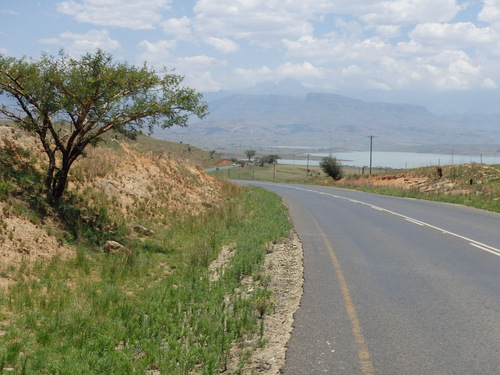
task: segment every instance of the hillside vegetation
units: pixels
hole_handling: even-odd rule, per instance
[[[469,164],[424,167],[407,170],[389,170],[373,168],[373,174],[361,174],[359,168],[349,167],[343,167],[344,178],[338,181],[334,181],[323,172],[320,167],[308,166],[279,164],[275,165],[252,166],[215,170],[211,175],[224,178],[271,181],[283,183],[296,183],[317,184],[345,188],[356,189],[376,193],[423,199],[429,199],[465,205],[496,212],[500,212],[500,165],[489,165],[473,163]]]
[[[271,279],[264,267],[265,256],[281,238],[289,238],[291,226],[285,207],[276,196],[263,190],[247,188],[207,176],[200,165],[213,163],[208,154],[187,145],[175,144],[141,136],[135,141],[120,135],[112,135],[98,147],[88,150],[87,156],[77,162],[71,172],[68,194],[59,202],[50,204],[44,197],[42,184],[45,159],[35,138],[10,126],[0,125],[0,315],[0,373],[25,374],[186,374],[241,373],[248,368],[252,352],[266,345],[266,318],[280,306],[270,289]],[[106,241],[116,241],[124,247],[107,248]]]
[[[500,213],[500,165],[470,164],[424,167],[408,170],[387,172],[378,174],[374,176],[364,175],[350,175],[335,184],[340,187],[359,189],[377,193],[440,201],[470,206]]]

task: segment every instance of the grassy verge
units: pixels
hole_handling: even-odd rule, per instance
[[[388,171],[381,169],[373,169],[372,174],[361,174],[359,168],[344,167],[343,171],[345,177],[340,182],[335,182],[321,171],[319,167],[310,167],[307,173],[306,166],[292,165],[274,165],[237,167],[230,170],[222,169],[211,173],[219,177],[236,179],[270,181],[285,183],[297,183],[318,184],[364,191],[373,193],[438,201],[464,205],[500,213],[500,165],[490,166],[474,164],[470,164],[435,167],[425,167],[408,170],[400,170]],[[403,176],[409,181],[422,179],[421,183],[401,185],[386,183],[380,181],[390,181]]]
[[[271,299],[265,280],[253,276],[258,275],[270,241],[288,235],[290,227],[285,208],[277,197],[263,190],[230,187],[228,193],[233,199],[233,203],[200,216],[178,221],[175,225],[156,234],[155,238],[137,242],[130,253],[124,255],[90,252],[81,247],[74,259],[63,260],[55,258],[49,262],[23,265],[15,274],[16,283],[0,300],[3,334],[0,338],[0,368],[13,374],[123,374],[142,373],[187,374],[191,373],[212,374],[229,369],[231,349],[259,334],[260,322],[270,304],[262,303]],[[217,255],[222,245],[230,242],[234,248],[234,256],[218,280],[210,281],[208,266]],[[240,368],[246,358],[242,355]]]
[[[285,207],[277,196],[262,189],[243,187],[228,183],[222,184],[221,196],[225,197],[224,204],[214,205],[196,215],[173,214],[165,221],[169,224],[154,226],[152,236],[139,236],[131,234],[126,222],[110,215],[112,200],[95,200],[87,207],[88,199],[75,193],[57,204],[49,204],[42,198],[38,172],[29,168],[29,153],[17,160],[11,155],[2,159],[1,192],[5,210],[11,215],[23,216],[42,225],[49,215],[60,224],[51,230],[59,233],[61,240],[75,247],[76,256],[52,258],[48,261],[25,261],[18,267],[10,267],[2,276],[13,280],[11,286],[0,295],[0,374],[190,374],[239,373],[252,350],[263,344],[262,331],[266,314],[272,307],[272,296],[267,287],[269,280],[261,276],[261,269],[268,247],[272,241],[288,236],[291,227]],[[231,259],[217,270],[218,278],[214,278],[210,266],[225,245],[231,248]],[[122,253],[103,253],[101,244],[112,237],[120,239],[129,250]]]
[[[410,170],[396,171],[380,176],[378,180],[371,179],[367,176],[350,176],[335,185],[337,186],[381,194],[437,201],[468,206],[495,212],[500,212],[500,165],[485,165],[473,163],[471,164],[453,165],[438,167],[423,167]],[[391,181],[399,178],[409,181],[406,185],[380,184],[381,180]]]
[[[274,165],[270,164],[265,164],[264,166],[254,165],[250,165],[243,167],[237,167],[217,170],[209,173],[216,177],[222,178],[244,180],[249,180],[270,181],[288,183],[312,183],[321,181],[329,177],[317,166],[310,166],[294,165],[278,164]],[[355,175],[361,173],[361,168],[349,167],[344,167],[343,171],[345,175]],[[381,174],[384,170],[373,169],[373,174]]]

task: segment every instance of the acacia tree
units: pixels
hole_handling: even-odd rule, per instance
[[[274,164],[278,162],[279,158],[280,160],[281,158],[279,155],[271,154],[259,158],[259,162],[262,167],[265,163],[272,164]]]
[[[67,185],[68,174],[73,163],[81,156],[88,145],[96,145],[103,134],[113,129],[118,131],[137,130],[146,127],[151,133],[154,126],[165,128],[175,125],[187,126],[191,114],[202,118],[208,114],[208,106],[202,100],[202,95],[189,88],[180,86],[184,78],[165,69],[156,71],[145,64],[141,67],[132,66],[124,62],[114,62],[112,56],[99,49],[93,53],[88,53],[77,60],[61,51],[57,57],[42,54],[39,60],[30,59],[25,57],[18,59],[0,54],[0,94],[4,94],[11,100],[12,106],[1,105],[0,113],[24,129],[37,134],[49,159],[45,182],[45,188],[48,196],[57,199],[61,197]]]
[[[256,152],[255,150],[246,150],[245,153],[249,161],[251,161],[251,159],[255,156]]]

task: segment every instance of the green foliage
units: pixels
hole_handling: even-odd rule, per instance
[[[47,155],[48,165],[45,186],[47,193],[58,200],[66,188],[69,171],[75,160],[81,156],[88,145],[96,145],[103,135],[112,129],[124,132],[127,136],[136,137],[138,130],[146,127],[151,133],[154,126],[166,128],[177,125],[186,127],[191,114],[202,118],[208,113],[208,107],[202,100],[202,96],[192,89],[181,86],[183,78],[166,70],[156,71],[145,66],[137,67],[114,61],[112,56],[98,49],[95,53],[88,53],[77,60],[62,52],[56,57],[43,54],[39,61],[23,58],[18,59],[0,54],[0,94],[4,94],[12,100],[14,106],[0,106],[1,113],[24,129],[37,134]]]
[[[119,228],[109,217],[107,208],[102,206],[100,207],[89,205],[83,197],[75,194],[70,194],[68,197],[51,202],[51,206],[55,211],[60,220],[65,226],[67,236],[66,240],[71,241],[81,240],[85,241],[91,246],[102,246],[106,241],[111,239],[120,240],[124,228]]]
[[[0,200],[6,199],[9,196],[15,191],[15,187],[12,181],[0,181]]]
[[[31,153],[27,150],[18,147],[4,139],[4,146],[0,148],[0,199],[4,199],[12,195],[25,194],[28,196],[36,196],[40,187],[39,182],[42,178],[41,174],[34,168],[31,158]]]
[[[336,181],[341,179],[343,174],[342,167],[335,157],[332,157],[331,155],[327,157],[323,157],[320,163],[320,167],[323,171],[326,174]]]
[[[271,154],[259,158],[259,163],[262,167],[265,164],[273,164],[277,163],[278,159],[282,158],[279,155]]]
[[[255,156],[256,152],[255,150],[246,150],[245,153],[249,161]]]

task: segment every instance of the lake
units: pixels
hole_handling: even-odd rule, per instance
[[[461,164],[474,163],[495,164],[500,163],[500,155],[487,156],[483,155],[462,155],[440,154],[401,152],[384,152],[374,151],[372,154],[372,168],[378,167],[398,169],[414,168],[426,166],[431,166]],[[340,152],[328,154],[322,153],[314,153],[308,154],[312,157],[323,157],[331,155],[339,160],[344,165],[358,167],[369,166],[370,162],[370,151],[354,151],[352,152]],[[308,160],[300,160],[280,159],[277,163],[284,164],[306,165]],[[319,165],[319,161],[314,161],[310,160],[308,165],[315,166]]]

